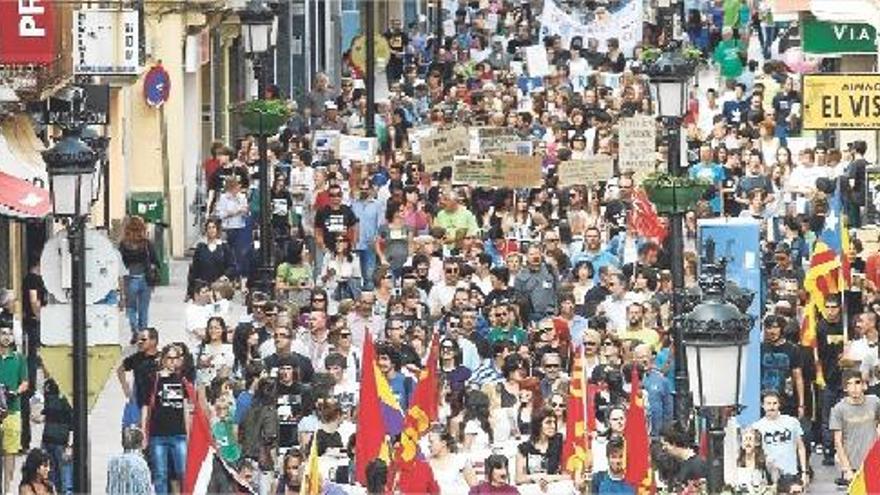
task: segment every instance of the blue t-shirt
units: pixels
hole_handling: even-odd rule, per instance
[[[595,494],[635,495],[635,491],[624,479],[613,479],[607,471],[600,471],[593,476],[592,483],[592,488],[591,492]]]
[[[713,212],[717,214],[721,212],[722,198],[720,190],[726,175],[724,168],[720,165],[716,163],[707,164],[701,163],[697,163],[690,168],[689,174],[691,178],[697,179],[701,179],[709,181],[715,185],[719,189],[710,201]]]

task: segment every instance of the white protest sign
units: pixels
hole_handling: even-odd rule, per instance
[[[339,144],[341,132],[337,130],[317,130],[313,132],[312,141],[312,149],[316,151],[332,152],[337,153],[339,149]]]
[[[653,117],[640,115],[620,119],[618,126],[619,138],[619,167],[621,171],[631,170],[635,172],[638,177],[653,171],[656,165],[657,158],[656,147],[656,124]]]
[[[470,129],[470,153],[473,155],[483,155],[506,152],[511,144],[520,140],[513,129],[505,127],[479,127]]]
[[[370,162],[375,158],[378,147],[378,142],[376,138],[372,137],[363,137],[347,135],[342,135],[339,142],[339,158],[365,162]]]
[[[534,45],[525,47],[525,52],[527,68],[529,76],[534,77],[544,77],[550,75],[551,72],[546,50],[543,45]]]

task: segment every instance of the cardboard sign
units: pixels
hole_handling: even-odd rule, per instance
[[[526,65],[527,63],[528,72],[531,77],[542,77],[549,76],[551,72],[546,50],[542,44],[525,47]]]
[[[475,155],[489,155],[507,152],[511,144],[520,140],[512,128],[504,127],[478,127],[470,129],[470,154]]]
[[[588,184],[595,184],[601,181],[606,181],[613,176],[613,160],[610,156],[604,155],[587,156],[581,159],[562,162],[558,165],[557,174],[559,179],[558,184],[561,187],[569,187]]]
[[[804,129],[822,130],[839,129],[880,129],[880,74],[815,74],[805,75],[803,79],[803,106]]]
[[[430,173],[436,171],[438,171],[447,166],[454,166],[455,162],[455,156],[460,155],[467,154],[469,145],[467,128],[463,127],[455,127],[448,129],[439,131],[433,134],[422,137],[418,140],[419,148],[426,172]]]
[[[370,162],[375,158],[378,147],[378,142],[376,138],[372,137],[362,137],[346,135],[342,135],[339,142],[339,158],[365,162]]]
[[[510,154],[500,154],[490,158],[456,157],[453,176],[453,181],[457,184],[464,184],[476,187],[536,188],[542,185],[541,157],[535,156],[521,156]]]
[[[656,165],[656,127],[654,118],[647,116],[635,116],[621,119],[619,125],[619,167],[621,171],[632,170],[638,175],[653,171]]]

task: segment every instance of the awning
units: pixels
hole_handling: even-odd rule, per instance
[[[0,172],[0,215],[4,215],[19,218],[42,218],[48,215],[52,208],[49,191],[39,187],[34,184],[18,178],[6,173]],[[1,169],[5,164],[0,164]]]
[[[15,114],[4,120],[0,126],[0,172],[6,173],[29,182],[36,179],[46,184],[47,176],[45,166],[40,153],[45,148],[34,132],[30,116],[23,114]]]

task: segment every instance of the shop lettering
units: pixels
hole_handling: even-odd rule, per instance
[[[868,29],[865,27],[856,27],[851,25],[842,25],[836,25],[832,27],[837,40],[842,40],[846,39],[851,41],[870,40]]]
[[[18,12],[20,17],[18,25],[19,27],[19,35],[24,38],[45,37],[46,31],[44,27],[39,27],[37,24],[36,16],[41,16],[45,14],[45,7],[38,4],[41,0],[18,0]]]
[[[860,96],[848,95],[850,114],[852,118],[880,117],[880,95],[876,95],[872,96],[868,95]],[[822,96],[822,104],[821,106],[823,118],[843,118],[840,98],[834,95],[828,96]]]

